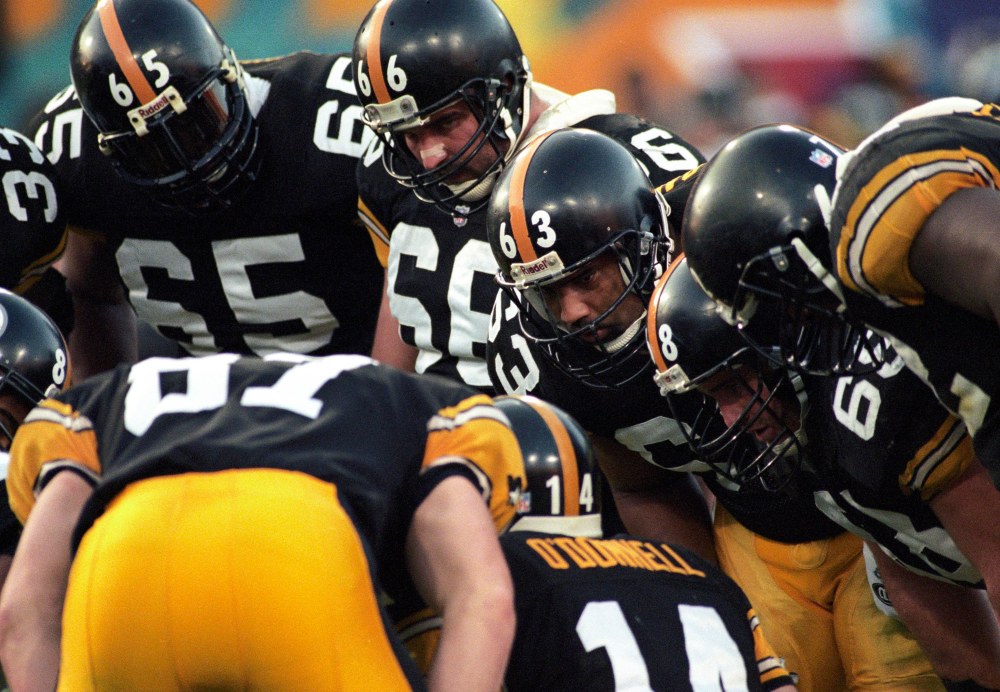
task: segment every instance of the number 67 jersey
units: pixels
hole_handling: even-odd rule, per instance
[[[372,134],[363,126],[352,80],[349,55],[323,55],[303,52],[265,60],[244,62],[249,102],[258,128],[257,153],[261,161],[258,176],[230,208],[207,213],[162,206],[136,184],[125,181],[98,148],[97,131],[84,112],[72,86],[53,97],[28,130],[65,183],[64,204],[74,239],[98,249],[103,262],[96,281],[79,281],[91,292],[119,290],[118,277],[104,278],[117,270],[136,315],[193,356],[224,352],[259,355],[282,351],[317,355],[370,352],[381,293],[382,273],[367,235],[357,222],[355,171],[358,159]],[[76,258],[72,239],[66,257]],[[80,259],[88,268],[96,262]]]

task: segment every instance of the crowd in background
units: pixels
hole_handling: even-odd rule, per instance
[[[894,114],[930,98],[952,93],[990,101],[1000,93],[1000,18],[993,0],[690,0],[534,0],[530,3],[502,0],[498,3],[512,20],[532,61],[536,79],[573,91],[578,72],[580,84],[610,88],[618,95],[619,108],[668,124],[708,155],[733,134],[758,124],[785,120],[811,127],[850,147]],[[0,45],[0,123],[20,129],[41,104],[67,81],[65,48],[80,17],[91,4],[85,0],[5,0]],[[199,0],[199,4],[231,42],[238,56],[243,59],[276,55],[303,48],[329,53],[349,48],[355,28],[370,4],[365,0]],[[739,32],[761,36],[756,47],[744,45]],[[768,39],[789,47],[783,53],[768,46]],[[596,83],[593,64],[602,65]]]

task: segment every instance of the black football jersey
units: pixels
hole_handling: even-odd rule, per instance
[[[935,494],[963,473],[974,460],[971,441],[961,421],[950,414],[892,350],[886,349],[890,361],[875,374],[853,377],[808,377],[806,386],[810,405],[805,421],[808,448],[806,468],[812,470],[821,489],[814,492],[816,504],[834,520],[852,532],[879,544],[888,555],[910,570],[963,585],[981,586],[981,575],[961,553],[928,504]]]
[[[553,365],[521,332],[518,308],[506,293],[500,291],[491,315],[487,363],[495,387],[502,393],[529,393],[556,404],[575,417],[588,432],[615,440],[653,464],[674,471],[699,473],[721,503],[742,524],[756,533],[776,541],[795,543],[830,537],[844,531],[816,509],[810,496],[779,494],[751,486],[739,486],[718,474],[695,456],[670,406],[653,380],[654,370],[651,359],[648,372],[617,388],[597,389],[577,381]],[[679,409],[682,417],[688,412],[691,421],[699,408],[700,396],[694,393]]]
[[[3,194],[0,198],[0,230],[4,251],[0,255],[0,287],[22,294],[40,279],[47,269],[64,251],[66,238],[65,192],[60,185],[55,169],[36,145],[20,132],[0,127],[0,183]]]
[[[500,538],[514,581],[518,625],[505,682],[509,692],[542,691],[668,690],[672,692],[701,689],[698,683],[710,680],[721,689],[767,690],[792,682],[761,633],[750,602],[737,586],[717,569],[683,548],[622,535],[602,540],[513,531]]]
[[[379,256],[388,273],[388,294],[392,313],[399,321],[402,340],[418,349],[416,369],[457,379],[488,392],[492,384],[485,364],[488,319],[498,289],[494,280],[498,268],[487,239],[484,208],[463,217],[453,217],[423,201],[389,177],[381,162],[382,140],[376,139],[365,154],[358,169],[359,214],[368,227]],[[573,124],[606,134],[629,146],[656,185],[670,180],[705,161],[698,151],[675,134],[626,113],[590,116]]]
[[[932,387],[943,404],[963,419],[973,436],[977,454],[990,471],[995,483],[1000,485],[1000,410],[995,399],[1000,392],[1000,368],[996,368],[996,354],[1000,352],[1000,333],[995,322],[975,316],[924,292],[909,270],[908,255],[913,239],[931,213],[955,190],[974,186],[996,188],[1000,183],[1000,106],[989,104],[973,110],[908,119],[879,132],[853,153],[851,163],[840,173],[831,220],[831,242],[849,311],[888,337],[915,373]],[[950,99],[925,104],[924,108],[956,103]]]
[[[507,419],[492,406],[489,398],[455,382],[403,373],[359,355],[337,355],[320,358],[288,354],[259,358],[222,354],[207,357],[178,359],[153,358],[88,379],[35,409],[20,427],[11,454],[8,485],[11,504],[20,519],[25,520],[33,503],[33,492],[66,465],[97,483],[76,529],[76,540],[128,483],[155,476],[247,468],[276,468],[309,474],[330,483],[387,576],[381,577],[389,589],[401,578],[403,545],[411,514],[436,483],[450,475],[463,474],[481,489],[500,531],[513,519],[520,489],[524,487],[523,464]]]
[[[381,293],[382,273],[367,235],[356,219],[355,165],[372,134],[361,122],[361,109],[355,95],[349,55],[324,55],[302,52],[274,59],[244,62],[257,121],[262,167],[257,181],[231,209],[212,215],[195,216],[162,206],[120,178],[97,146],[97,132],[85,115],[71,86],[52,99],[31,126],[35,141],[56,167],[66,186],[65,206],[71,227],[104,234],[115,250],[122,281],[138,316],[195,356],[227,351],[255,356],[280,351],[314,354],[370,352]]]

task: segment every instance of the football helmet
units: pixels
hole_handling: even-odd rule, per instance
[[[804,433],[799,429],[794,430],[771,409],[775,396],[794,400],[800,411],[806,410],[803,379],[793,371],[773,367],[773,360],[758,353],[739,332],[743,329],[766,329],[774,327],[758,320],[738,328],[727,323],[719,314],[717,305],[693,279],[686,257],[679,257],[658,281],[650,301],[647,320],[647,345],[656,369],[653,378],[670,407],[694,453],[721,476],[741,486],[755,483],[767,490],[776,491],[785,487],[799,467]],[[718,403],[709,393],[716,388],[739,388],[745,400],[742,410],[731,423],[726,422]],[[769,411],[769,423],[778,428],[778,433],[769,441],[757,442],[750,432]],[[700,407],[681,406],[681,397],[700,397]]]
[[[607,136],[587,129],[562,129],[539,136],[521,151],[499,177],[487,210],[487,235],[499,268],[496,280],[520,308],[520,327],[526,338],[538,344],[543,356],[568,375],[597,388],[617,387],[648,371],[651,365],[644,345],[643,318],[609,340],[599,337],[609,318],[628,297],[637,297],[644,309],[657,276],[671,258],[673,244],[668,231],[666,203],[653,187],[636,158],[621,144]],[[549,308],[545,297],[555,285],[579,275],[592,262],[606,253],[615,259],[622,278],[622,290],[595,319],[584,325],[565,324]]]
[[[757,332],[765,341],[752,343],[761,353],[773,358],[778,345],[776,365],[792,367],[809,374],[860,374],[875,371],[885,362],[881,340],[871,338],[869,331],[846,313],[839,284],[832,273],[827,218],[836,180],[836,162],[844,150],[809,130],[790,125],[770,125],[751,129],[731,140],[707,163],[693,188],[682,226],[684,248],[694,277],[722,307],[721,315],[733,324],[747,324],[759,313],[779,316],[774,333]]]
[[[84,111],[99,131],[98,144],[124,179],[147,190],[157,201],[194,213],[227,208],[258,174],[257,127],[250,108],[243,69],[206,17],[191,0],[100,0],[84,17],[77,30],[71,48],[71,77]]]
[[[358,30],[353,47],[354,77],[358,95],[363,105],[365,122],[384,140],[382,158],[385,169],[399,183],[414,190],[420,198],[453,215],[464,216],[485,205],[489,190],[499,170],[512,155],[529,115],[531,72],[518,40],[506,17],[492,0],[381,0],[371,9]],[[421,162],[408,150],[401,133],[425,124],[436,110],[463,101],[479,121],[478,130],[456,154],[430,170],[425,170]],[[450,185],[446,181],[464,168],[485,146],[493,149],[497,159],[474,180]]]
[[[601,537],[601,495],[594,452],[587,435],[574,419],[558,407],[531,396],[503,396],[494,398],[494,403],[508,418],[521,450],[524,461],[527,487],[523,489],[518,508],[518,515],[509,529],[592,537]]]
[[[69,352],[63,336],[52,320],[43,312],[25,299],[4,289],[0,289],[0,395],[13,391],[21,401],[30,407],[68,387],[71,380]],[[9,442],[16,430],[16,421],[0,415],[0,430]]]

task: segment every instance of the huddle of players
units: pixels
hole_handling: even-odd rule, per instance
[[[567,410],[597,442],[600,470],[541,511],[557,518],[599,513],[600,474],[627,529],[650,539],[597,539],[593,526],[562,523],[502,537],[517,593],[518,631],[506,675],[510,689],[610,689],[627,681],[643,689],[695,689],[720,679],[724,689],[775,689],[789,684],[742,593],[701,558],[716,559],[749,595],[775,649],[805,689],[942,689],[938,676],[998,688],[997,600],[988,532],[990,520],[953,520],[965,495],[939,502],[955,486],[967,488],[985,518],[996,499],[961,424],[916,376],[975,385],[943,388],[955,413],[974,411],[977,452],[986,464],[990,415],[988,352],[997,328],[917,295],[873,300],[888,322],[879,324],[836,284],[825,215],[851,229],[838,263],[874,285],[870,246],[895,254],[879,225],[889,205],[855,210],[853,186],[904,194],[889,183],[910,173],[894,159],[870,167],[836,189],[840,148],[798,128],[767,128],[725,148],[710,164],[673,132],[614,110],[613,94],[598,90],[570,96],[534,82],[509,24],[492,2],[378,2],[361,25],[352,55],[301,54],[240,64],[210,26],[187,1],[103,0],[85,17],[73,46],[73,86],[55,97],[33,125],[34,143],[10,134],[36,166],[9,185],[23,184],[52,241],[30,248],[5,284],[22,292],[58,257],[72,300],[71,350],[78,380],[139,355],[135,314],[188,354],[366,353],[489,392],[532,393]],[[944,168],[945,185],[973,187],[998,180],[988,146],[964,163],[924,128],[919,151],[950,152],[922,162],[920,182]],[[975,353],[955,364],[935,333],[884,340],[860,324],[861,316],[894,337],[893,324],[949,319],[948,335]],[[992,110],[971,106],[958,114],[972,146],[989,139]],[[684,472],[696,472],[717,498],[714,528]],[[778,277],[754,293],[750,261],[770,262]],[[911,633],[872,596],[880,576]],[[199,46],[200,65],[176,61],[166,45]],[[67,315],[65,295],[58,285],[35,302]],[[788,601],[813,619],[797,632]],[[778,587],[755,583],[778,566],[784,580]],[[860,540],[862,536],[879,571],[866,573]],[[849,306],[810,301],[824,288]],[[820,276],[818,289],[793,284],[800,274]],[[811,550],[824,554],[793,564],[784,558]],[[920,285],[907,271],[893,287]],[[772,184],[763,204],[753,183]],[[352,221],[357,212],[375,248]],[[853,251],[855,225],[867,238]],[[727,595],[705,607],[707,592]],[[379,262],[385,271],[381,311]],[[780,309],[766,302],[789,294]]]

